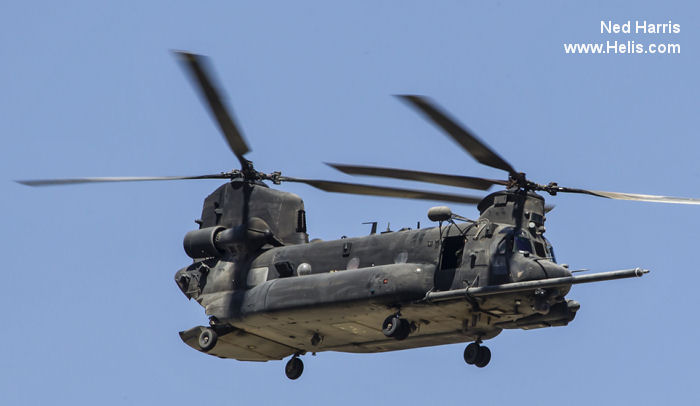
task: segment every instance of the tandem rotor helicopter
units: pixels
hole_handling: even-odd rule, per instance
[[[689,204],[700,204],[698,199],[597,191],[534,183],[429,100],[421,96],[407,95],[398,97],[439,127],[479,163],[507,172],[507,179],[500,180],[379,167],[328,164],[346,174],[384,177],[484,190],[496,185],[504,189],[481,197],[282,176],[281,172],[261,173],[244,156],[250,151],[211,78],[205,57],[187,52],[175,52],[194,82],[239,163],[241,168],[217,174],[179,177],[130,177],[29,180],[17,181],[28,186],[66,185],[84,183],[196,179],[224,179],[228,181],[205,198],[198,229],[185,234],[184,251],[194,262],[176,272],[175,281],[184,295],[203,306],[210,323],[178,333],[187,346],[211,355],[245,361],[279,360],[291,356],[285,367],[286,377],[297,380],[303,372],[302,354],[329,351],[371,353],[465,342],[464,361],[482,368],[491,360],[491,351],[482,343],[506,329],[530,329],[568,325],[579,311],[579,303],[565,297],[573,284],[642,276],[649,271],[640,268],[576,275],[564,265],[557,264],[551,243],[544,237],[547,208],[540,192],[584,194],[614,199]],[[308,240],[304,203],[298,195],[270,188],[265,181],[278,185],[284,182],[297,182],[330,192],[476,204],[480,214],[476,221],[461,217],[442,205],[428,211],[428,218],[439,226],[377,233],[375,223],[369,236],[326,241]]]

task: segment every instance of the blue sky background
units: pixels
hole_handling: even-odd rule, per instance
[[[305,357],[306,373],[296,382],[286,380],[282,362],[245,363],[206,356],[183,345],[176,332],[207,322],[202,308],[182,295],[172,279],[176,270],[190,262],[182,249],[182,236],[195,227],[203,198],[221,182],[198,181],[82,186],[34,189],[15,184],[14,179],[89,176],[192,175],[232,169],[238,165],[169,49],[183,49],[212,56],[217,75],[253,150],[248,156],[261,171],[281,170],[291,176],[413,187],[425,185],[348,177],[322,165],[323,161],[391,166],[488,177],[502,174],[475,162],[435,128],[390,95],[404,93],[429,94],[532,180],[592,189],[700,197],[698,151],[699,6],[693,1],[503,1],[364,1],[341,5],[324,2],[6,2],[0,5],[0,115],[3,231],[0,241],[4,260],[0,352],[0,392],[3,404],[316,404],[550,404],[621,404],[698,403],[697,366],[700,360],[697,300],[700,278],[697,262],[699,207],[616,201],[571,195],[547,198],[558,207],[548,215],[547,232],[561,262],[600,272],[642,266],[653,271],[642,279],[575,286],[569,295],[583,304],[576,320],[567,327],[528,331],[506,331],[489,343],[494,358],[485,370],[464,365],[462,344],[374,355],[326,353]],[[382,228],[427,225],[428,202],[329,194],[294,184],[283,187],[304,197],[311,237],[329,239],[367,234],[366,221],[379,221]],[[564,55],[563,43],[610,40],[681,43],[681,55]],[[678,22],[682,33],[660,37],[600,35],[600,20]],[[454,211],[469,218],[479,215],[474,207],[451,205]]]

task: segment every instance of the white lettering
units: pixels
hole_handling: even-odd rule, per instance
[[[635,26],[635,31],[637,34],[642,33],[647,33],[647,23],[645,19],[641,24],[637,19]]]
[[[622,32],[628,34],[631,32],[631,21],[628,20],[627,22],[622,25]]]
[[[629,34],[631,31],[631,21],[628,20],[627,22],[622,24],[614,23],[610,20],[606,21],[601,21],[601,25],[600,30],[601,34],[606,33],[610,34],[611,33],[624,33]]]

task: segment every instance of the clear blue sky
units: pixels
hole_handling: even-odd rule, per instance
[[[700,402],[697,386],[700,332],[697,311],[700,271],[697,261],[700,208],[566,196],[547,199],[558,207],[548,215],[547,232],[561,262],[598,271],[644,266],[653,272],[642,279],[576,286],[569,295],[583,305],[575,321],[567,327],[530,331],[506,331],[489,343],[494,358],[485,370],[463,364],[463,344],[365,356],[329,352],[305,357],[306,372],[294,383],[283,377],[284,362],[245,363],[206,356],[183,345],[176,332],[207,322],[202,308],[182,295],[173,281],[175,271],[190,262],[180,246],[185,233],[194,228],[204,197],[221,183],[213,180],[32,189],[13,183],[13,179],[86,176],[192,175],[232,169],[238,165],[169,50],[182,49],[209,55],[248,140],[256,167],[292,176],[357,181],[322,165],[323,161],[381,165],[489,177],[501,176],[498,171],[480,166],[431,125],[389,95],[412,92],[431,96],[534,180],[602,190],[700,197],[698,80],[699,6],[693,1],[500,1],[418,1],[295,2],[5,2],[0,8],[0,115],[3,231],[0,241],[4,260],[0,349],[0,392],[3,404],[328,404],[590,404],[688,404]],[[327,194],[301,185],[283,185],[305,199],[311,236],[326,239],[367,234],[366,220],[394,228],[429,223],[425,214],[432,203]],[[681,43],[681,55],[564,55],[564,42],[599,42],[608,40]],[[679,22],[681,34],[657,37],[600,35],[600,20]],[[478,216],[474,207],[452,205],[453,211],[468,217]],[[376,180],[382,184],[411,187],[424,185]]]

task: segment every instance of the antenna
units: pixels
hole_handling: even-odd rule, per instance
[[[378,222],[374,221],[376,222],[365,222],[361,224],[370,224],[372,225],[370,235],[372,235],[376,234],[377,230],[377,228]]]

